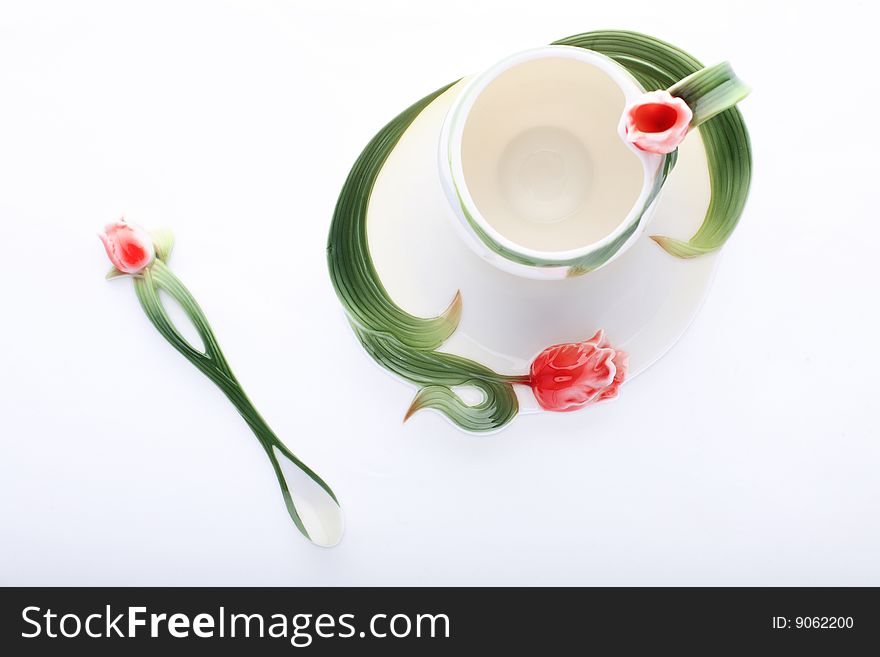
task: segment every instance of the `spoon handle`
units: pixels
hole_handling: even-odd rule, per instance
[[[142,274],[133,278],[136,292],[141,305],[151,322],[169,343],[218,386],[236,408],[251,429],[268,455],[279,484],[287,510],[297,529],[313,543],[328,547],[336,544],[341,537],[343,524],[342,514],[337,498],[328,484],[285,446],[258,412],[237,380],[223,354],[205,315],[192,295],[162,259],[157,258]],[[191,344],[174,325],[163,304],[159,294],[162,289],[180,305],[194,326],[203,343],[201,350]]]

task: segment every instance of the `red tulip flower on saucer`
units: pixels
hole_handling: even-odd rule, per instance
[[[616,398],[620,386],[625,378],[628,364],[627,354],[612,347],[605,338],[604,331],[600,330],[592,337],[584,342],[554,345],[542,351],[532,363],[529,378],[529,383],[540,406],[545,410],[562,412],[573,411],[599,402]]]

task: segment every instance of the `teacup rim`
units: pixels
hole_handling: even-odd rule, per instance
[[[440,140],[441,172],[451,199],[456,197],[462,205],[461,210],[502,249],[477,236],[479,240],[496,253],[505,250],[524,258],[551,266],[565,266],[609,245],[624,233],[639,213],[644,214],[639,220],[640,225],[611,258],[607,262],[612,260],[640,235],[647,218],[645,209],[661,169],[664,156],[640,150],[625,139],[622,125],[618,125],[618,133],[623,144],[639,159],[643,169],[643,179],[639,196],[629,211],[612,231],[599,240],[577,248],[558,251],[532,249],[513,241],[496,230],[478,209],[465,180],[461,155],[464,130],[469,112],[482,92],[505,71],[529,61],[546,58],[574,59],[598,68],[610,78],[624,94],[624,107],[645,92],[644,88],[624,67],[605,55],[589,49],[564,45],[547,45],[519,51],[500,60],[486,70],[463,81],[467,88],[453,101],[443,125]],[[474,226],[466,226],[472,232]]]

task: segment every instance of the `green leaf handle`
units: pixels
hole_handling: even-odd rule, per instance
[[[254,433],[270,460],[277,478],[288,513],[298,530],[307,538],[318,545],[327,546],[335,545],[342,536],[342,517],[337,498],[327,483],[289,450],[281,441],[255,408],[233,373],[202,310],[190,292],[179,280],[163,260],[158,258],[138,276],[133,277],[136,293],[143,309],[154,326],[168,342],[220,388]],[[196,348],[181,334],[168,315],[160,296],[160,289],[164,291],[178,303],[194,326],[203,344],[203,349]],[[286,462],[303,474],[314,486],[309,487],[297,486],[294,492],[282,465]],[[303,518],[303,509],[297,507],[301,490],[303,498],[310,497],[308,527]],[[164,252],[170,253],[170,239]]]
[[[729,63],[725,62],[699,70],[667,89],[669,93],[684,100],[693,112],[691,127],[697,127],[722,112],[733,107],[750,93],[751,89],[737,77]]]

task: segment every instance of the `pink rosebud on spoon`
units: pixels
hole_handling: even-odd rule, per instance
[[[150,265],[156,255],[152,238],[147,231],[136,225],[128,223],[124,218],[120,218],[117,222],[106,225],[103,233],[98,234],[113,265],[121,272],[129,274],[137,274]]]

